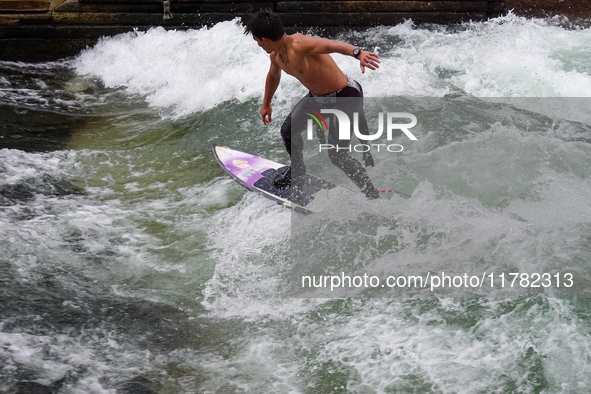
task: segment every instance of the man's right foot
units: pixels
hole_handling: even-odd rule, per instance
[[[378,192],[372,184],[370,183],[371,184],[366,184],[366,186],[361,190],[366,196],[369,200],[379,199],[380,197]]]
[[[379,194],[377,191],[373,190],[374,191],[366,191],[365,194],[367,198],[371,200],[378,199],[380,198]]]
[[[273,183],[276,188],[284,189],[290,187],[291,183],[291,167],[289,166],[285,166],[278,169],[276,174],[273,180]]]

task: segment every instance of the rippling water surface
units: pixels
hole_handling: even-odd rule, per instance
[[[274,103],[274,122],[265,128],[258,115],[269,60],[236,20],[205,29],[180,32],[158,29],[106,38],[74,59],[38,64],[0,62],[0,376],[0,391],[15,393],[505,393],[588,393],[591,389],[591,305],[587,298],[571,298],[564,289],[523,297],[467,296],[459,297],[369,297],[364,291],[343,299],[293,298],[290,285],[291,213],[229,179],[212,157],[211,143],[234,146],[280,162],[288,161],[278,134],[282,120],[289,112],[292,98],[307,93],[295,80],[285,74]],[[560,20],[530,20],[511,16],[453,28],[404,25],[346,32],[336,37],[379,52],[382,62],[379,71],[362,74],[353,58],[333,56],[346,73],[361,81],[367,97],[440,97],[440,108],[431,109],[431,123],[418,131],[419,140],[394,157],[380,157],[369,172],[379,188],[392,188],[412,196],[388,195],[360,211],[365,218],[327,219],[324,232],[313,226],[310,233],[374,273],[394,268],[404,271],[488,269],[516,272],[571,272],[584,289],[591,279],[591,196],[590,163],[591,29],[573,27]],[[350,239],[358,249],[342,247]]]

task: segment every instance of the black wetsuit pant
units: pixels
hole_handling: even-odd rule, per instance
[[[321,108],[340,109],[349,116],[352,130],[354,117],[352,113],[357,112],[359,117],[359,132],[363,135],[369,135],[367,123],[363,109],[363,92],[361,86],[354,81],[334,94],[325,96],[313,96],[311,92],[301,100],[283,123],[281,130],[281,134],[285,147],[291,158],[291,179],[306,173],[303,157],[303,150],[304,142],[301,134],[307,129],[307,118],[303,116],[304,108],[309,108],[313,104],[319,112]],[[378,194],[363,165],[349,154],[350,140],[340,140],[337,117],[333,115],[324,115],[325,119],[330,117],[331,123],[328,134],[328,144],[333,146],[333,149],[328,149],[328,155],[331,162],[345,173],[361,190],[369,198],[379,198]],[[365,165],[373,165],[372,155],[368,152],[364,154]],[[321,143],[326,143],[324,134],[320,132],[319,137]],[[296,124],[294,114],[298,114]],[[343,98],[354,98],[349,100],[343,100]],[[367,141],[360,140],[363,144]]]

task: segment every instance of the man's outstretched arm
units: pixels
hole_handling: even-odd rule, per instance
[[[271,62],[270,68],[266,78],[264,98],[263,99],[263,104],[261,108],[260,113],[262,117],[263,123],[266,125],[270,123],[272,119],[272,111],[271,102],[274,95],[279,85],[281,77],[281,70],[275,63]]]
[[[302,36],[297,38],[294,43],[294,50],[302,53],[311,55],[337,53],[350,56],[354,56],[355,46],[341,41],[327,39],[307,36]],[[366,67],[372,70],[379,68],[379,56],[374,53],[362,50],[361,50],[357,58],[360,62],[361,71],[364,73]]]

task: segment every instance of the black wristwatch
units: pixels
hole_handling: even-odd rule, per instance
[[[362,50],[358,47],[356,47],[353,52],[353,56],[356,58],[358,58],[359,55],[361,51]]]

